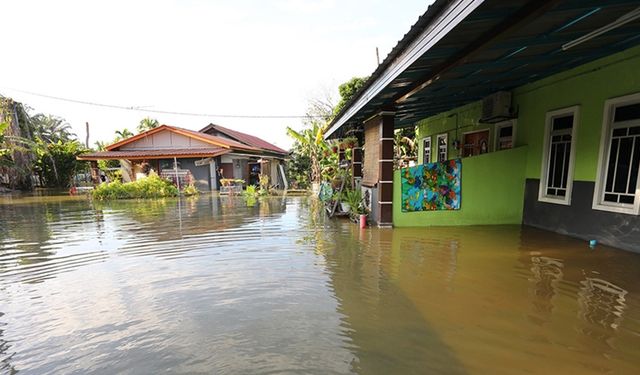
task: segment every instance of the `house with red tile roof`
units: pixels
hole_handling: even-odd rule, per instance
[[[270,184],[281,189],[286,188],[287,183],[284,171],[284,161],[289,152],[254,136],[216,125],[211,124],[200,131],[196,131],[173,126],[165,125],[149,130],[107,146],[105,151],[81,154],[78,159],[91,161],[97,177],[97,160],[119,160],[125,182],[132,181],[143,178],[153,171],[164,177],[171,179],[183,186],[192,183],[201,191],[219,190],[221,179],[240,179],[245,181],[245,185],[257,185],[261,174],[269,176]]]

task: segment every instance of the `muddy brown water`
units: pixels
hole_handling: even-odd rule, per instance
[[[357,226],[341,220],[326,220],[313,199],[293,197],[251,202],[205,195],[197,199],[95,203],[84,198],[11,196],[0,198],[0,373],[41,374],[156,374],[160,373],[261,374],[640,374],[640,255],[600,246],[591,250],[585,242],[526,227],[506,226],[358,230]]]

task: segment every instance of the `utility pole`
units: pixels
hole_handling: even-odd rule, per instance
[[[89,124],[90,123],[86,122],[86,143],[85,141],[86,148],[89,148]]]
[[[376,48],[376,57],[377,65],[380,65],[379,50],[377,46]]]

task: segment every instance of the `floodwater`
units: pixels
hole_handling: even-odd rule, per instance
[[[82,197],[0,197],[0,373],[41,374],[65,373],[140,374],[178,373],[231,374],[640,374],[640,255],[599,246],[592,250],[582,241],[520,226],[362,230],[347,221],[324,219],[315,200],[304,198],[273,198],[248,205],[242,200],[205,196],[195,199],[94,203]]]

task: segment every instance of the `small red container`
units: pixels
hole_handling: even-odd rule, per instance
[[[367,223],[367,215],[363,214],[362,213],[359,217],[360,221],[360,228],[363,229],[366,227]]]

